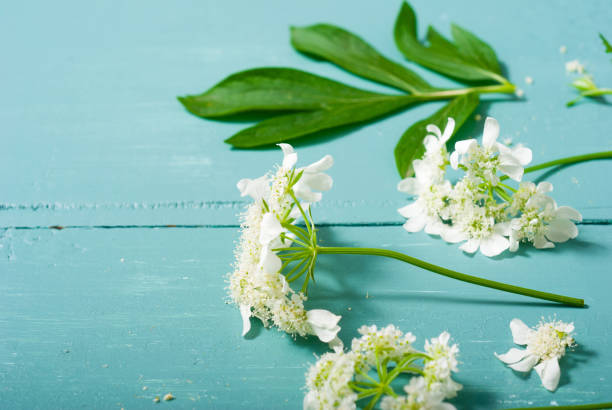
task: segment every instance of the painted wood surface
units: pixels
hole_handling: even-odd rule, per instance
[[[292,66],[372,90],[388,90],[292,51],[288,41],[288,26],[328,21],[356,32],[392,59],[403,61],[393,43],[390,29],[401,2],[311,1],[307,2],[119,1],[101,1],[14,2],[4,5],[0,18],[0,115],[2,142],[0,166],[0,408],[149,408],[154,397],[172,391],[177,400],[159,405],[177,408],[299,408],[301,404],[304,371],[326,347],[314,341],[294,341],[278,332],[258,328],[251,337],[241,339],[239,312],[225,301],[225,274],[230,270],[234,242],[238,237],[236,215],[244,205],[233,184],[240,178],[260,175],[281,158],[278,150],[232,151],[222,140],[250,123],[243,121],[205,121],[187,114],[174,97],[205,90],[230,73],[255,66]],[[335,156],[334,188],[314,210],[326,243],[389,247],[466,272],[587,299],[588,309],[568,309],[458,283],[396,262],[360,257],[322,257],[310,305],[343,312],[341,337],[348,342],[361,324],[396,324],[423,339],[448,329],[462,348],[460,381],[466,387],[455,403],[460,408],[486,409],[549,404],[574,404],[610,400],[612,388],[612,302],[609,297],[612,205],[608,177],[612,172],[612,161],[600,161],[532,175],[553,182],[558,203],[577,207],[586,219],[578,239],[550,251],[527,251],[494,260],[468,256],[432,237],[404,233],[396,209],[407,201],[395,188],[398,179],[391,154],[396,141],[407,127],[440,106],[433,103],[372,124],[320,135],[313,141],[296,142],[303,164],[329,153]],[[610,8],[608,1],[534,3],[525,0],[492,5],[484,0],[427,2],[413,1],[422,25],[433,24],[446,33],[451,20],[469,28],[493,45],[515,83],[525,90],[525,101],[488,97],[478,113],[498,117],[504,136],[532,147],[535,163],[564,156],[612,148],[610,105],[586,102],[567,110],[563,103],[573,97],[563,63],[578,57],[602,86],[612,84],[612,66],[596,36],[609,28]],[[545,392],[534,374],[523,379],[492,357],[512,346],[507,322],[517,316],[529,323],[554,315],[576,323],[579,348],[562,362],[563,377],[557,393]],[[461,136],[478,136],[483,123],[471,119]],[[415,68],[435,84],[450,84],[445,79]]]

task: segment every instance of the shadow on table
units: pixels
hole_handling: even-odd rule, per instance
[[[474,407],[474,403],[477,403],[479,408],[493,409],[497,407],[496,397],[494,393],[489,391],[470,389],[470,386],[464,384],[463,388],[455,399],[449,400],[449,402],[455,405],[459,409],[468,409]]]
[[[573,369],[577,368],[595,358],[598,356],[597,352],[590,350],[579,343],[573,350],[567,352],[567,354],[560,360],[561,376],[559,383],[559,387],[569,384],[573,373],[577,373]]]

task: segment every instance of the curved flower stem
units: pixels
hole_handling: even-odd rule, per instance
[[[382,256],[399,260],[422,268],[444,276],[470,283],[482,286],[531,297],[555,302],[576,307],[584,307],[584,300],[520,287],[465,274],[438,266],[404,254],[402,253],[389,250],[373,248],[337,247],[321,247],[317,246],[316,251],[320,254],[342,254]]]
[[[607,403],[588,404],[580,405],[558,406],[531,407],[527,408],[518,408],[506,409],[509,410],[543,410],[547,409],[564,410],[589,410],[608,409],[612,408],[612,402],[605,402]]]
[[[555,166],[566,165],[585,161],[603,159],[612,159],[612,151],[603,151],[605,152],[600,152],[580,155],[563,158],[551,161],[525,168],[523,173],[528,173]],[[506,174],[500,178],[500,180],[505,180],[509,178]]]

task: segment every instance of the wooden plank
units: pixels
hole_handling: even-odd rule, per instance
[[[290,66],[308,70],[372,90],[386,90],[321,62],[313,61],[293,51],[288,43],[288,25],[330,21],[357,32],[391,58],[403,61],[392,40],[390,27],[400,6],[399,1],[382,8],[372,3],[345,0],[331,3],[321,0],[288,5],[273,0],[254,7],[250,1],[184,2],[171,6],[164,1],[131,2],[109,1],[88,3],[67,0],[34,6],[19,1],[7,6],[0,17],[0,37],[3,47],[3,63],[0,67],[0,118],[5,143],[0,151],[0,226],[68,224],[130,224],[233,223],[235,213],[209,209],[238,199],[234,184],[239,178],[264,174],[280,158],[277,150],[233,151],[222,140],[250,123],[247,119],[226,122],[201,120],[186,113],[175,99],[176,95],[203,91],[232,72],[256,66]],[[607,27],[609,18],[605,0],[572,7],[533,4],[526,0],[492,8],[485,0],[474,0],[460,5],[447,0],[434,8],[424,1],[413,2],[424,24],[432,22],[446,32],[449,20],[460,22],[493,44],[514,81],[526,90],[526,101],[483,103],[478,113],[499,118],[503,136],[529,145],[534,151],[534,161],[539,162],[573,154],[611,149],[609,106],[590,102],[568,110],[563,104],[573,96],[563,62],[577,57],[586,61],[588,69],[604,83],[610,65],[594,30],[566,30],[570,27]],[[327,220],[338,222],[398,220],[395,209],[404,197],[394,189],[398,180],[392,154],[395,143],[409,125],[433,112],[440,103],[434,103],[369,125],[318,136],[316,145],[306,141],[299,143],[303,164],[331,152],[338,160],[332,173],[337,186],[326,197],[327,207],[340,209]],[[612,173],[612,165],[609,161],[571,167],[551,177],[558,202],[579,208],[586,218],[610,218],[612,204],[599,176]],[[481,132],[482,122],[470,121],[462,136],[475,136]],[[452,83],[417,67],[418,72],[440,85]],[[536,79],[532,86],[524,84],[525,75]],[[567,45],[567,55],[558,54],[559,46]],[[131,209],[143,207],[151,212],[137,213]],[[354,203],[362,208],[349,212]],[[59,212],[48,214],[47,206]]]
[[[226,304],[225,275],[231,268],[233,242],[239,237],[235,229],[43,229],[4,231],[1,238],[0,291],[0,403],[10,403],[12,409],[53,408],[149,408],[155,396],[171,392],[177,399],[169,405],[178,408],[299,408],[306,367],[326,347],[313,340],[297,342],[276,331],[255,326],[248,338],[240,338],[241,322],[236,307]],[[343,315],[341,337],[348,342],[361,324],[395,324],[419,337],[416,345],[446,329],[462,347],[459,380],[465,388],[455,403],[461,408],[490,409],[532,405],[573,404],[608,400],[612,390],[611,365],[612,302],[608,294],[612,281],[607,263],[612,242],[612,229],[608,226],[583,226],[578,240],[547,251],[529,250],[494,260],[479,256],[467,257],[455,247],[423,234],[409,234],[398,227],[334,227],[321,229],[320,236],[326,245],[384,246],[456,269],[511,283],[587,298],[587,309],[572,309],[464,284],[407,266],[397,261],[351,256],[321,256],[309,306],[329,309]],[[541,388],[536,374],[521,378],[492,356],[513,346],[507,323],[516,316],[531,324],[551,315],[576,324],[578,348],[562,359],[562,381],[554,395]]]

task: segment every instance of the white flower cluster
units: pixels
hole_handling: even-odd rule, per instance
[[[250,330],[250,316],[259,318],[265,326],[275,325],[281,330],[293,335],[305,336],[310,334],[318,336],[323,342],[340,343],[337,334],[340,329],[338,323],[341,317],[323,309],[305,310],[304,303],[307,298],[302,292],[296,292],[290,287],[281,271],[282,263],[275,250],[291,245],[290,235],[283,224],[294,223],[299,214],[296,200],[304,201],[303,207],[320,200],[322,195],[320,191],[331,190],[332,178],[323,172],[333,166],[333,158],[328,155],[307,167],[295,169],[297,154],[289,144],[279,144],[284,154],[283,162],[273,175],[265,175],[256,179],[244,179],[238,182],[237,186],[243,196],[250,196],[253,200],[242,217],[242,234],[235,253],[236,257],[235,269],[229,279],[229,291],[232,301],[239,306],[243,321],[243,336]]]
[[[462,386],[451,379],[451,372],[457,372],[458,345],[449,346],[450,335],[445,331],[438,337],[425,342],[425,352],[419,352],[412,345],[416,338],[410,333],[404,334],[392,324],[381,329],[374,326],[364,326],[359,329],[361,337],[353,340],[351,350],[347,352],[338,349],[334,352],[323,355],[309,370],[306,376],[307,393],[304,400],[304,410],[339,409],[355,409],[357,399],[373,396],[375,401],[382,397],[381,406],[383,410],[404,409],[452,410],[456,408],[443,400],[455,396]],[[412,375],[408,384],[404,386],[405,395],[390,394],[390,382],[402,373]],[[374,371],[379,377],[375,379]]]
[[[466,252],[473,253],[480,249],[483,254],[490,257],[500,254],[507,249],[516,252],[521,242],[531,242],[537,248],[549,248],[554,246],[553,242],[563,242],[576,237],[578,233],[573,221],[581,221],[581,214],[569,207],[558,207],[555,201],[546,194],[552,190],[552,185],[546,181],[536,185],[530,182],[522,182],[517,190],[501,182],[507,177],[520,183],[524,172],[524,167],[531,162],[532,155],[531,150],[521,145],[511,148],[496,141],[499,135],[499,124],[494,118],[488,117],[485,122],[482,146],[474,139],[460,141],[455,144],[455,151],[449,155],[445,145],[454,130],[454,120],[449,118],[443,134],[436,125],[428,125],[427,130],[430,134],[424,140],[425,152],[423,158],[413,161],[414,177],[403,179],[398,185],[398,190],[416,197],[412,203],[397,210],[407,220],[403,227],[410,232],[417,232],[424,229],[426,233],[439,236],[451,243],[465,242],[459,248]],[[466,173],[454,186],[446,178],[447,164]]]
[[[557,388],[560,378],[560,369],[558,360],[565,355],[566,348],[575,346],[573,334],[574,324],[555,320],[548,322],[541,321],[535,329],[531,329],[519,319],[514,319],[509,323],[514,343],[521,345],[527,345],[525,350],[511,348],[506,354],[494,355],[515,371],[528,372],[534,367],[544,387],[552,392]]]

